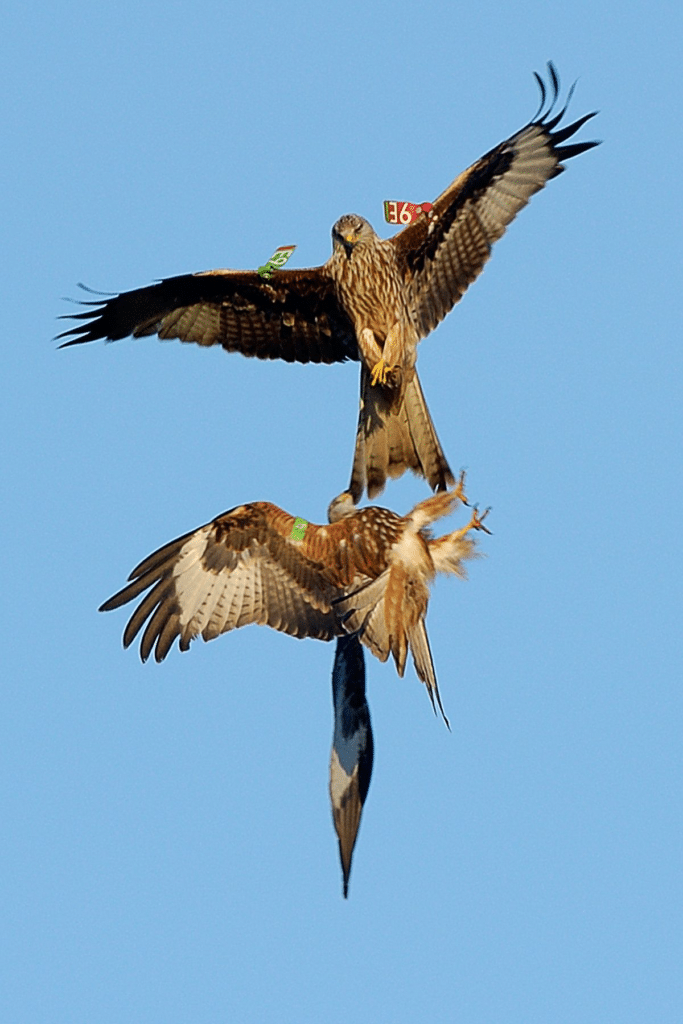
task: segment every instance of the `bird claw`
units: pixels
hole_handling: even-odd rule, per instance
[[[463,539],[472,530],[479,530],[491,534],[491,532],[487,527],[483,525],[483,521],[487,516],[490,510],[488,507],[481,515],[476,505],[472,510],[470,521],[463,527],[452,534],[453,539]]]
[[[466,471],[462,469],[457,483],[452,493],[456,499],[460,500],[462,504],[468,506],[469,504],[464,489]]]
[[[479,530],[491,535],[491,531],[487,527],[483,525],[483,521],[488,515],[490,511],[490,507],[486,508],[482,514],[480,514],[477,505],[473,509],[471,518],[466,530],[474,529]]]
[[[371,378],[371,385],[376,387],[378,383],[383,386],[387,384],[392,371],[390,367],[385,362],[383,358],[380,359],[373,368]]]

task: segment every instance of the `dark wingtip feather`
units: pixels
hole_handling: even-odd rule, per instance
[[[59,315],[58,320],[66,319],[71,321],[78,320],[85,320],[89,322],[78,327],[73,327],[57,335],[53,340],[57,341],[65,337],[71,339],[58,346],[59,349],[101,338],[104,335],[93,335],[92,331],[96,318],[103,313],[108,300],[115,297],[117,293],[100,291],[91,288],[78,281],[77,286],[90,294],[105,297],[95,300],[77,300],[65,296],[63,300],[84,307],[92,307],[83,312]]]
[[[107,307],[98,302],[83,302],[78,305],[95,307],[80,313],[61,315],[58,319],[67,319],[71,321],[83,320],[87,323],[71,327],[57,335],[54,340],[58,341],[63,338],[71,339],[58,346],[60,349],[72,345],[100,339],[107,340],[105,331],[101,328],[102,317]]]
[[[554,132],[552,136],[554,145],[560,144],[577,132],[583,125],[597,114],[597,110],[583,116],[557,132]],[[545,125],[547,129],[553,127],[550,125]]]
[[[533,73],[539,88],[541,96],[539,106],[532,119],[533,122],[539,118],[545,106],[546,97],[547,93],[545,84],[541,76],[535,71]]]
[[[577,143],[570,146],[559,147],[556,152],[561,162],[562,161],[567,160],[601,144],[601,140],[596,140],[583,143]]]
[[[576,82],[572,84],[561,110],[550,118],[560,92],[560,82],[559,75],[553,63],[549,61],[547,65],[552,91],[547,106],[546,101],[549,95],[548,89],[538,73],[533,72],[541,90],[541,103],[534,117],[528,124],[543,128],[559,161],[567,160],[600,144],[600,139],[563,146],[564,141],[570,138],[599,112],[593,111],[577,119],[570,124],[555,131],[565,114],[574,93]],[[563,169],[560,162],[551,177],[560,174]]]
[[[548,91],[539,73],[533,72],[541,92],[541,104],[529,124],[541,124],[551,138],[555,147],[570,137],[577,131],[589,120],[596,115],[598,111],[593,111],[556,132],[554,130],[566,113],[574,93],[577,82],[575,81],[570,88],[561,110],[550,118],[560,92],[560,81],[558,71],[550,60],[547,65],[552,87],[552,94],[546,108],[546,99],[548,95]],[[593,141],[587,148],[600,143]],[[575,152],[583,152],[583,149]]]
[[[83,290],[91,294],[102,296],[106,296],[108,298],[114,297],[117,293],[98,290],[92,288],[88,286],[81,282],[77,282],[77,286]],[[80,303],[83,304],[88,304],[95,305],[99,304],[97,301],[92,303]]]
[[[99,612],[106,612],[118,609],[131,600],[131,596],[128,592],[128,586],[126,586],[106,600],[98,609]]]
[[[66,331],[56,336],[54,340],[59,340],[64,337],[71,337],[71,340],[63,342],[58,346],[58,350],[78,344],[81,344],[93,340],[89,335],[89,333],[85,327],[77,330],[72,330]],[[73,337],[72,336],[77,333],[83,336]]]
[[[543,78],[537,71],[533,72],[541,94],[541,99],[538,108],[530,122],[544,121],[554,107],[559,93],[560,85],[559,75],[552,61],[548,61],[547,66],[551,88],[550,92]]]

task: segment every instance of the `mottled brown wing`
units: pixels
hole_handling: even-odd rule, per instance
[[[192,640],[200,634],[205,641],[249,623],[263,624],[297,637],[311,637],[328,640],[342,631],[330,606],[338,591],[329,581],[323,565],[306,557],[299,542],[290,539],[294,518],[266,502],[237,507],[196,530],[171,542],[148,557],[132,571],[128,585],[100,606],[103,612],[115,609],[145,594],[125,628],[123,643],[127,648],[145,625],[140,645],[140,655],[144,662],[154,649],[155,660],[162,661],[178,637],[180,650],[187,650]],[[312,535],[321,528],[309,523],[306,531]]]
[[[549,63],[550,101],[546,108],[547,90],[540,76],[535,74],[541,90],[541,104],[538,112],[529,124],[485,155],[457,178],[435,202],[430,213],[422,215],[393,238],[399,264],[411,288],[420,336],[424,336],[442,320],[480,273],[489,257],[492,244],[504,234],[507,226],[535,193],[564,169],[562,162],[599,144],[594,141],[564,145],[594,113],[586,115],[566,127],[555,130],[567,109],[573,88],[562,111],[550,118],[559,93],[559,80],[554,66]]]
[[[83,322],[60,334],[58,338],[70,338],[61,347],[100,339],[117,340],[132,335],[136,337],[156,334],[162,339],[177,339],[205,346],[220,345],[225,349],[264,359],[283,359],[287,361],[333,363],[359,357],[353,325],[337,300],[332,282],[322,267],[305,269],[278,271],[268,280],[251,271],[218,270],[169,278],[152,285],[96,301],[81,304],[90,307],[87,311],[60,318]]]

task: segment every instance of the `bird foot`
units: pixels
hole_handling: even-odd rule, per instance
[[[380,359],[373,368],[371,378],[371,385],[376,387],[378,383],[383,386],[387,385],[392,374],[392,367],[387,365],[383,358]]]
[[[487,508],[484,512],[480,514],[477,505],[472,509],[472,514],[468,524],[462,528],[454,532],[454,537],[461,538],[465,537],[470,530],[479,530],[491,535],[491,531],[487,527],[483,525],[483,521],[488,515],[490,508]]]
[[[471,519],[467,529],[474,529],[483,531],[490,535],[491,535],[491,531],[487,527],[483,525],[483,521],[488,515],[490,511],[490,507],[486,508],[482,514],[480,514],[477,506],[474,506]]]

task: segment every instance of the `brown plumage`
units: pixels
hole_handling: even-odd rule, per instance
[[[151,335],[224,348],[260,358],[304,362],[361,361],[361,403],[350,491],[357,502],[366,488],[370,499],[381,491],[387,478],[399,476],[408,468],[425,477],[433,489],[445,489],[454,482],[426,405],[415,368],[418,343],[441,321],[483,269],[493,245],[531,196],[564,169],[563,162],[598,144],[593,142],[565,144],[593,114],[558,129],[567,106],[551,117],[560,87],[554,67],[549,63],[550,101],[546,109],[546,86],[536,74],[542,96],[539,111],[529,123],[466,170],[434,201],[432,208],[389,240],[381,241],[367,221],[356,215],[344,215],[333,227],[333,254],[323,266],[299,270],[282,270],[266,281],[255,271],[218,270],[166,279],[157,284],[86,304],[92,308],[71,318],[85,321],[59,336],[71,338],[65,345],[95,340]]]
[[[465,527],[434,541],[425,528],[464,501],[462,476],[457,487],[424,500],[403,518],[382,507],[355,508],[348,492],[331,503],[328,526],[308,525],[294,537],[295,517],[267,501],[239,506],[157,550],[132,571],[129,584],[102,605],[101,610],[112,610],[143,596],[124,630],[123,644],[127,648],[144,626],[139,650],[143,661],[153,652],[157,661],[163,660],[177,638],[182,651],[200,634],[205,641],[249,623],[267,625],[296,637],[310,637],[326,640],[351,632],[383,662],[392,653],[400,676],[404,673],[407,650],[411,650],[419,678],[425,682],[433,705],[437,702],[443,712],[424,624],[431,581],[437,571],[464,576],[463,561],[474,556],[474,542],[467,533],[484,528],[476,510]]]

